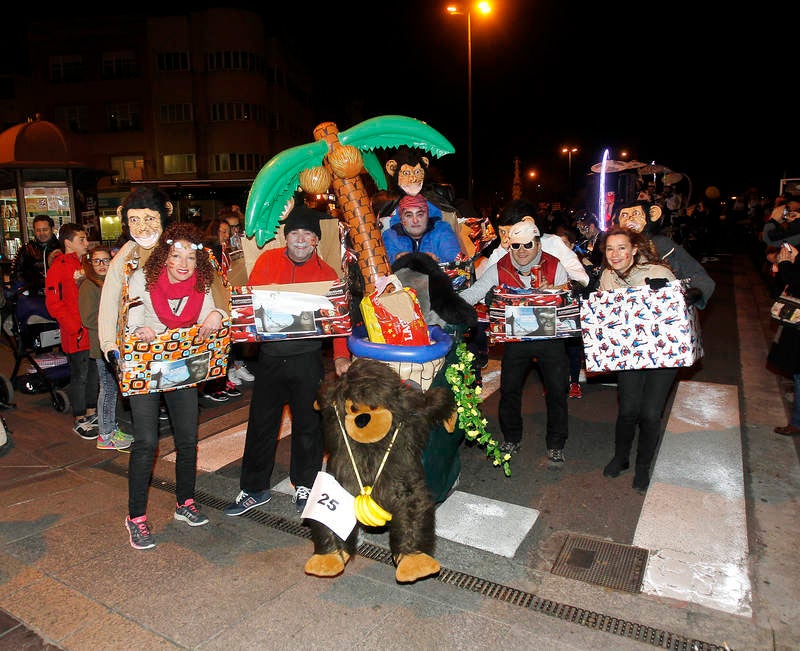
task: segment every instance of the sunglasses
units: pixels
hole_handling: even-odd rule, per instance
[[[535,242],[531,241],[524,244],[518,243],[511,243],[510,245],[512,249],[517,250],[521,248],[519,247],[524,247],[525,249],[529,249],[533,248],[534,243]]]

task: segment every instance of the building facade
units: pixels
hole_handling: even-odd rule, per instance
[[[12,75],[12,90],[0,96],[0,115],[8,127],[36,115],[57,125],[67,137],[72,157],[92,168],[114,170],[114,174],[98,181],[98,200],[102,222],[111,223],[116,208],[133,183],[146,182],[159,185],[171,194],[180,219],[199,218],[209,220],[224,203],[245,205],[248,191],[260,168],[276,153],[312,139],[313,123],[311,78],[276,39],[266,37],[262,15],[245,10],[213,8],[177,15],[142,16],[132,15],[41,18],[27,24],[27,73]]]

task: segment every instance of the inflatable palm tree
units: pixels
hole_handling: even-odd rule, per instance
[[[371,118],[341,133],[333,122],[322,123],[314,129],[315,142],[287,149],[272,158],[261,170],[254,181],[247,203],[245,219],[245,233],[255,238],[258,246],[274,238],[281,220],[292,207],[292,199],[299,186],[308,193],[317,194],[326,192],[332,187],[342,219],[346,226],[364,279],[366,294],[374,291],[377,278],[391,274],[378,220],[372,211],[370,198],[360,177],[364,169],[370,174],[379,189],[386,189],[386,180],[383,169],[374,152],[375,148],[392,148],[404,145],[421,149],[436,157],[455,152],[454,148],[446,138],[425,123],[405,116],[390,115]]]

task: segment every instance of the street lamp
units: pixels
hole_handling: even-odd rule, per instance
[[[472,2],[465,5],[450,4],[446,7],[446,11],[452,15],[466,15],[467,19],[466,23],[467,27],[466,33],[467,37],[467,67],[468,87],[467,91],[468,117],[468,185],[467,189],[468,199],[472,204],[473,196],[473,136],[472,132],[473,118],[472,95],[472,49],[471,24]],[[491,5],[487,2],[483,1],[475,4],[478,11],[483,14],[487,14],[491,12]]]
[[[564,146],[561,151],[562,154],[566,153],[568,156],[568,191],[571,190],[572,183],[571,182],[572,155],[578,152],[578,147],[570,146]]]

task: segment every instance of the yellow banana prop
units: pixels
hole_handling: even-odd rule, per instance
[[[364,486],[362,490],[361,494],[355,498],[354,506],[355,513],[358,521],[367,526],[374,527],[378,527],[383,526],[392,519],[392,514],[380,506],[371,496],[372,490],[372,486]]]

